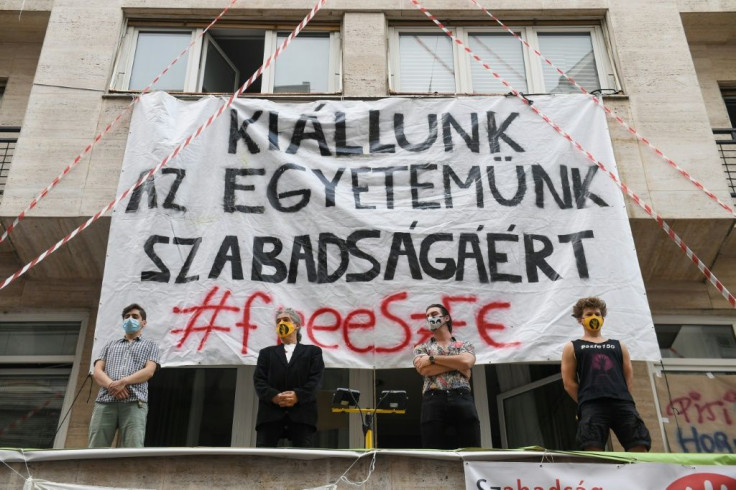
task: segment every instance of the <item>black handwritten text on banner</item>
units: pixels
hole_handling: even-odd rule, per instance
[[[321,346],[329,367],[410,367],[412,347],[430,336],[423,323],[425,306],[439,301],[452,310],[455,336],[474,342],[479,363],[559,359],[563,342],[579,335],[580,328],[570,316],[571,305],[579,296],[599,294],[611,303],[606,334],[627,341],[634,359],[652,359],[658,351],[621,193],[601,173],[518,101],[501,98],[365,100],[361,101],[319,101],[297,104],[243,99],[158,174],[133,193],[113,214],[95,347],[120,334],[119,312],[127,303],[140,302],[150,314],[146,334],[161,344],[164,365],[254,364],[258,350],[277,341],[272,317],[277,306],[293,306],[303,315],[304,341]],[[134,113],[119,188],[129,187],[224,102],[216,97],[185,103],[160,92],[145,96]],[[534,101],[602,160],[615,169],[605,118],[580,96],[539,97]]]

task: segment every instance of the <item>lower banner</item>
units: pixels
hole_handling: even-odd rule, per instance
[[[591,464],[583,463],[529,463],[507,462],[481,462],[465,461],[465,478],[467,490],[602,490],[606,489],[649,490],[736,490],[736,468],[732,466],[689,466],[655,463]]]

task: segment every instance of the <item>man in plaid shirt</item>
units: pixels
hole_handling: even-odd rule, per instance
[[[97,397],[89,428],[89,448],[111,447],[116,430],[120,430],[118,447],[143,447],[144,443],[148,405],[148,381],[159,367],[159,347],[153,342],[143,338],[142,331],[146,324],[146,311],[137,304],[131,304],[122,311],[124,337],[108,342],[94,363],[94,379],[101,387]]]

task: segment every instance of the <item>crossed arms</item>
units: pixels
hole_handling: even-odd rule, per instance
[[[434,364],[430,363],[429,355],[425,354],[420,354],[414,358],[414,365],[418,373],[424,376],[435,376],[452,371],[458,371],[465,377],[470,379],[472,366],[475,364],[475,356],[467,351],[462,353],[454,355],[442,355],[434,356]]]

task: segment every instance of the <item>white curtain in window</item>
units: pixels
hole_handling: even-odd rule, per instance
[[[129,86],[129,90],[140,90],[144,88],[169,64],[172,59],[176,58],[191,41],[191,32],[139,32]],[[184,56],[163,76],[157,84],[156,88],[160,90],[183,90],[185,81],[187,65],[187,60]]]
[[[431,34],[406,33],[400,35],[399,49],[400,63],[400,84],[399,91],[406,92],[438,92],[442,93],[455,92],[455,72],[451,39],[443,33]]]
[[[538,37],[541,52],[570,77],[587,90],[591,91],[601,88],[596,66],[591,37],[589,33],[539,33]],[[543,68],[545,91],[551,93],[577,93],[579,90],[563,77],[553,68],[543,62]]]
[[[497,73],[507,81],[517,90],[523,92],[527,92],[527,85],[522,46],[520,42],[506,33],[491,34],[487,33],[469,33],[469,45],[472,50]],[[472,73],[472,88],[474,93],[506,93],[510,90],[505,86],[487,70],[474,60],[470,60]]]

